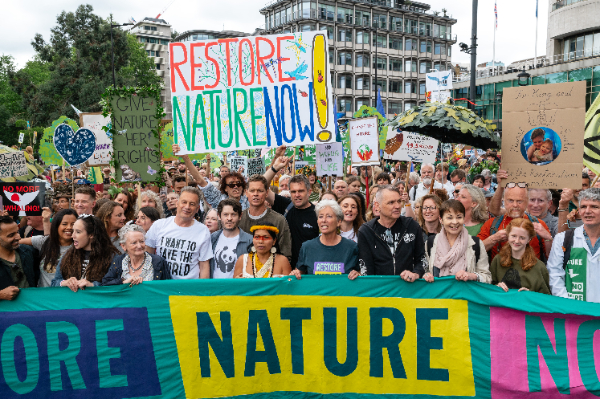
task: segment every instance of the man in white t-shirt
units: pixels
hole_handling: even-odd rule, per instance
[[[148,253],[160,255],[168,262],[172,279],[183,279],[210,278],[210,267],[209,262],[213,257],[210,238],[210,233],[207,227],[194,219],[194,215],[199,211],[201,194],[198,188],[186,186],[182,189],[177,205],[177,212],[176,216],[156,221],[146,235],[146,249]]]
[[[253,237],[238,227],[242,216],[242,208],[240,203],[233,199],[229,198],[220,202],[217,209],[219,219],[223,228],[211,234],[211,243],[214,256],[210,263],[211,278],[219,279],[226,278],[233,278],[234,269],[237,260],[240,256],[249,253],[248,248],[252,245]]]

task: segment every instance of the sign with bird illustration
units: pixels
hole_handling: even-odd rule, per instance
[[[442,71],[440,72],[434,72],[426,74],[426,90],[432,92],[452,89],[452,71]]]
[[[14,183],[0,183],[0,193],[2,197],[2,202],[4,210],[11,216],[15,217],[20,216],[41,216],[45,198],[45,183],[38,183],[16,182]]]

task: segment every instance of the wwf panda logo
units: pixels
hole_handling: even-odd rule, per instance
[[[237,258],[234,248],[230,249],[226,246],[220,249],[215,252],[215,258],[216,264],[219,269],[222,273],[227,273],[231,272],[234,268]]]

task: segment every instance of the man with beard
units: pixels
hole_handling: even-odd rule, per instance
[[[234,269],[238,257],[248,253],[248,249],[252,244],[253,239],[252,235],[239,228],[239,224],[242,214],[242,209],[240,203],[232,199],[225,199],[219,203],[217,210],[218,216],[221,223],[222,229],[211,234],[211,242],[214,255],[210,262],[211,271],[210,276],[216,279],[233,278]]]
[[[508,173],[504,170],[498,170],[497,174],[498,186],[492,199],[490,208],[495,209],[500,209],[502,200],[504,200],[505,214],[488,220],[482,227],[478,236],[484,243],[486,250],[490,252],[490,259],[493,259],[507,242],[507,234],[505,229],[512,220],[518,218],[528,218],[533,224],[537,236],[529,242],[535,252],[537,257],[545,263],[550,252],[553,239],[548,227],[543,221],[534,216],[526,214],[526,211],[529,204],[529,195],[526,183],[518,182],[520,183],[509,182],[504,189],[502,180],[508,179]]]
[[[414,202],[425,195],[430,194],[430,188],[433,181],[434,189],[440,189],[444,188],[441,183],[433,180],[434,174],[434,166],[431,164],[423,164],[420,170],[421,178],[421,182],[417,186],[413,186],[409,192],[409,196],[410,200]]]
[[[8,216],[0,216],[0,300],[12,300],[16,298],[19,293],[21,288],[37,287],[39,276],[39,269],[37,266],[39,263],[37,250],[27,245],[19,245],[20,238],[18,225]]]

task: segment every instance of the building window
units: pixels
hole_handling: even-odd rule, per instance
[[[352,18],[353,10],[351,9],[344,8],[342,7],[338,7],[337,10],[337,22],[342,23],[352,24],[353,22],[353,16]]]
[[[368,67],[370,66],[369,61],[369,55],[363,54],[357,54],[356,57],[356,64],[355,66],[359,68],[362,67]]]
[[[398,114],[402,112],[401,103],[399,102],[390,101],[389,103],[388,101],[388,114]]]
[[[373,17],[373,27],[376,27],[380,29],[387,29],[386,24],[387,16],[384,14],[374,14]]]
[[[374,45],[380,48],[387,48],[387,36],[385,35],[377,35],[373,40],[373,45]]]
[[[428,52],[426,53],[431,53],[431,41],[427,40],[421,40],[420,43],[420,52],[423,53]]]
[[[405,50],[410,51],[416,51],[417,49],[417,41],[418,40],[414,39],[407,38],[405,42]]]
[[[319,18],[324,20],[333,21],[334,21],[335,11],[335,6],[319,4]]]
[[[359,44],[369,44],[370,42],[369,40],[370,34],[367,32],[358,31],[356,34],[356,43]]]
[[[419,84],[419,94],[421,95],[425,95],[426,91],[426,84],[423,82]]]
[[[405,86],[404,92],[408,94],[416,94],[416,84],[414,81],[406,80],[404,83],[404,88]]]
[[[352,30],[350,29],[346,29],[338,28],[338,33],[337,40],[343,42],[352,42]]]
[[[334,27],[326,25],[321,26],[321,30],[327,31],[327,36],[329,40],[334,40]]]
[[[312,13],[311,14],[311,9],[314,9],[316,12],[316,3],[312,3],[309,1],[304,1],[302,4],[302,17],[305,18],[310,18]]]
[[[431,36],[431,23],[425,22],[419,22],[419,35],[424,36]]]
[[[400,32],[402,32],[402,18],[400,17],[390,17],[390,30]]]
[[[367,77],[360,76],[356,78],[356,90],[369,90],[370,88],[370,84],[369,86],[370,81],[368,77]]]
[[[370,26],[370,12],[366,11],[358,10],[356,10],[355,17],[356,25],[363,26]]]
[[[413,34],[414,35],[418,35],[418,23],[416,20],[406,19],[405,22],[405,33]]]
[[[382,93],[386,92],[387,85],[386,84],[386,80],[384,79],[380,80],[379,78],[377,81],[377,87]]]
[[[390,80],[389,83],[389,92],[394,93],[401,93],[402,91],[402,82],[399,80]]]
[[[451,46],[450,44],[447,48],[447,56],[450,57],[451,55]]]
[[[427,61],[422,61],[421,60],[420,65],[419,73],[424,74],[428,73],[431,68],[431,62]]]
[[[144,29],[147,30],[153,31],[157,31],[157,27],[151,26],[144,26]]]
[[[386,63],[386,58],[382,58],[376,57],[378,58],[373,57],[374,62],[373,62],[377,69],[380,70],[384,70],[388,69],[386,67],[387,61]]]
[[[311,24],[307,25],[301,25],[300,27],[303,32],[314,30],[315,30],[314,25],[310,25]]]
[[[352,102],[352,99],[340,98],[337,103],[338,103],[338,112],[352,112],[351,106]]]
[[[330,65],[334,65],[335,61],[335,57],[334,55],[335,53],[334,48],[329,48],[329,63]]]
[[[338,75],[338,88],[344,89],[342,88],[351,89],[352,87],[352,76],[350,75]]]
[[[398,50],[402,50],[402,39],[403,38],[399,37],[390,36],[389,41],[389,48],[391,49]]]
[[[369,100],[367,99],[357,99],[356,102],[356,109],[358,110],[364,105],[369,106]]]
[[[405,60],[405,72],[417,72],[417,62],[416,60],[406,59]]]
[[[352,64],[352,53],[348,52],[338,52],[338,65],[346,65],[351,66]]]
[[[405,102],[404,106],[404,110],[407,111],[417,106],[415,102]]]
[[[156,64],[156,69],[158,70],[162,69],[161,68],[160,64]]]
[[[390,72],[391,71],[402,72],[402,60],[400,59],[390,58],[389,65]]]

